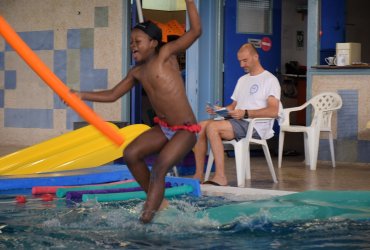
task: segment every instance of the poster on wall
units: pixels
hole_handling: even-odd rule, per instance
[[[304,31],[297,31],[296,36],[296,47],[299,51],[300,50],[304,48]]]

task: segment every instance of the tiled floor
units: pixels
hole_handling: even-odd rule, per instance
[[[252,179],[246,183],[246,187],[277,190],[293,191],[316,190],[370,190],[370,164],[351,164],[337,163],[337,168],[332,168],[330,162],[319,162],[316,171],[311,171],[303,162],[303,155],[298,156],[287,156],[283,158],[283,166],[279,170],[277,167],[277,157],[273,157],[273,162],[279,183],[273,183],[272,179],[267,166],[264,156],[255,156],[251,158],[251,169]],[[236,186],[235,160],[226,156],[226,168],[230,186]],[[0,157],[23,148],[15,146],[0,146]]]
[[[288,157],[283,158],[282,168],[277,168],[277,157],[273,157],[273,162],[275,167],[275,171],[278,179],[278,183],[273,183],[271,176],[268,170],[267,164],[264,157],[251,157],[251,180],[246,182],[246,187],[279,190],[293,191],[316,190],[370,190],[370,165],[344,164],[338,162],[336,168],[333,168],[329,162],[319,162],[315,171],[310,170],[308,166],[304,166],[304,156]],[[236,186],[235,167],[235,162],[233,158],[227,158],[227,175],[230,176],[230,185]]]

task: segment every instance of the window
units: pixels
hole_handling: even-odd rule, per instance
[[[237,33],[247,33],[268,34],[272,34],[272,0],[237,0]]]

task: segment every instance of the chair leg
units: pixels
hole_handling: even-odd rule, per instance
[[[310,150],[310,141],[312,138],[310,140],[309,135],[308,133],[303,133],[304,139],[304,144],[305,160],[305,164],[306,166],[311,165]]]
[[[168,171],[167,176],[172,176],[179,177],[178,172],[176,164],[174,167],[173,165],[172,172],[169,172]]]
[[[277,180],[276,173],[275,173],[271,157],[268,146],[266,141],[264,141],[262,145],[261,143],[265,156],[266,160],[268,164],[269,170],[271,174],[272,178],[274,182],[275,183],[279,182]]]
[[[174,175],[177,177],[179,177],[177,166],[175,165],[173,168]]]
[[[282,159],[283,151],[284,141],[285,133],[281,131],[280,130],[279,136],[279,140],[278,157],[278,168],[281,168],[282,163]]]
[[[316,170],[317,164],[318,151],[319,145],[319,141],[320,131],[316,132],[310,133],[307,133],[309,151],[310,169],[312,170]]]
[[[335,168],[336,166],[335,160],[334,145],[333,140],[333,136],[331,131],[329,131],[329,143],[331,155],[332,167]]]
[[[246,170],[245,165],[246,160],[245,157],[246,154],[249,153],[249,147],[247,152],[244,146],[243,148],[244,140],[243,138],[242,140],[238,142],[234,145],[235,159],[236,169],[237,179],[237,183],[238,187],[245,187],[245,182],[246,174],[249,175],[249,180],[250,178],[250,170]]]
[[[245,143],[244,147],[243,152],[244,159],[243,160],[245,172],[245,179],[250,180],[251,178],[251,174],[250,157],[250,145],[249,143]]]
[[[209,178],[212,167],[213,161],[214,163],[214,158],[212,150],[210,150],[207,163],[206,171],[204,180],[207,181]]]

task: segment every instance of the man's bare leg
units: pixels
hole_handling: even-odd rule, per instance
[[[169,203],[167,199],[163,199],[161,204],[158,210],[159,211],[165,210],[169,205]]]
[[[222,141],[222,139],[230,140],[234,138],[234,134],[231,123],[227,121],[216,121],[211,123],[207,126],[206,133],[210,143],[211,147],[215,160],[215,168],[216,166],[214,177],[213,175],[212,181],[219,184],[219,185],[224,186],[228,184],[227,178],[225,174],[224,163],[224,147]]]
[[[198,179],[201,183],[203,181],[204,177],[204,167],[207,151],[207,142],[206,131],[206,127],[210,121],[208,120],[200,122],[201,130],[198,136],[197,142],[194,147],[193,150],[195,158],[196,168],[195,173],[193,177],[194,179]]]

